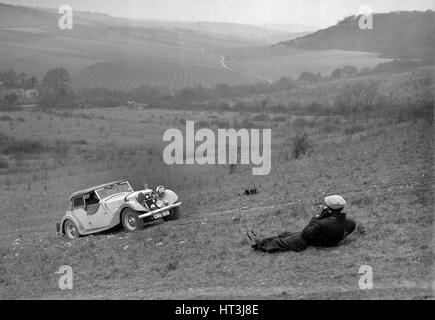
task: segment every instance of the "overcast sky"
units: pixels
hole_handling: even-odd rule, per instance
[[[202,21],[208,21],[231,22],[249,24],[256,24],[273,23],[286,24],[293,23],[323,28],[329,26],[346,16],[357,14],[360,7],[368,5],[376,12],[385,12],[401,10],[420,10],[435,9],[435,0],[414,0],[408,1],[396,0],[259,0],[0,0],[4,3],[19,4],[55,8],[66,3],[76,10],[89,11],[107,13],[114,16],[163,20]]]

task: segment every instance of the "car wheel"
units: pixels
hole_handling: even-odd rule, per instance
[[[70,220],[66,220],[64,224],[64,232],[67,237],[68,238],[72,240],[72,239],[76,239],[80,237],[80,235],[76,226],[74,222]]]
[[[168,216],[164,217],[163,218],[164,221],[169,221],[178,220],[180,216],[180,209],[181,208],[177,207],[170,210],[170,214]]]
[[[143,229],[144,222],[134,210],[128,208],[123,210],[121,219],[124,230],[128,232],[132,232]]]

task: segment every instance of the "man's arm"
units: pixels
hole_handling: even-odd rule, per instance
[[[302,230],[302,238],[310,244],[314,244],[317,243],[318,236],[320,232],[320,217],[314,216],[311,220],[307,226]]]
[[[293,233],[294,235],[294,232],[290,232],[286,231],[279,234],[280,239],[281,238],[285,238],[291,236]]]

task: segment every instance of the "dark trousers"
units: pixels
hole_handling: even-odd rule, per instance
[[[292,233],[286,233],[276,237],[272,237],[260,240],[255,244],[252,245],[253,248],[260,251],[271,253],[285,251],[295,251],[297,252],[304,251],[308,246],[307,242],[301,237],[302,232],[296,232]]]
[[[325,224],[322,232],[316,232],[315,229],[311,232],[306,232],[305,237],[302,237],[303,232],[310,228],[310,225],[301,232],[286,232],[275,237],[271,237],[259,240],[251,247],[257,250],[270,253],[286,251],[294,251],[298,252],[303,251],[309,246],[319,246],[330,247],[336,245],[355,230],[356,225],[355,221],[351,219],[347,219],[337,222],[337,220],[330,218],[331,219],[319,220],[324,224]]]

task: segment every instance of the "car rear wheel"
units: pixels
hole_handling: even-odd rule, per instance
[[[180,216],[180,208],[178,207],[174,207],[176,208],[171,209],[169,215],[164,217],[163,218],[164,221],[169,221],[178,220]]]
[[[64,224],[64,232],[67,237],[68,238],[72,240],[72,239],[76,239],[80,237],[80,235],[76,226],[73,221],[69,220],[66,220]]]
[[[143,220],[139,218],[139,216],[134,210],[127,208],[128,209],[124,209],[122,215],[121,219],[124,230],[128,232],[132,232],[143,229],[144,224]]]

